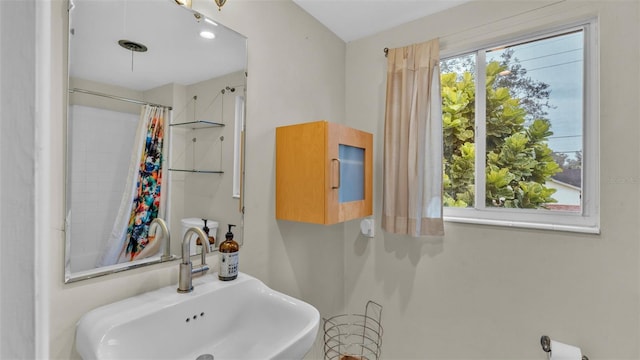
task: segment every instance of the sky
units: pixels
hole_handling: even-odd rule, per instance
[[[551,123],[551,130],[554,134],[549,139],[549,146],[555,152],[563,152],[571,157],[575,157],[575,151],[582,151],[583,75],[583,31],[568,34],[510,47],[515,51],[513,57],[518,59],[520,63],[527,71],[527,76],[550,85],[551,92],[549,103],[553,108],[547,110],[547,117]],[[487,63],[493,59],[500,60],[500,55],[504,50],[486,53]]]

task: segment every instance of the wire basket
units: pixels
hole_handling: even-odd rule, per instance
[[[372,301],[368,301],[365,308],[365,314],[346,314],[334,316],[324,320],[324,360],[379,360],[381,355],[382,336],[383,330],[381,324],[381,320],[382,306]]]

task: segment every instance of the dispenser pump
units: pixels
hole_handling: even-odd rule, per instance
[[[227,281],[236,279],[238,274],[239,254],[239,246],[237,242],[233,240],[234,236],[232,229],[235,225],[229,223],[228,227],[228,231],[225,235],[225,241],[220,244],[219,251],[219,269],[218,276],[220,280]]]
[[[208,238],[209,245],[211,251],[215,250],[214,246],[215,244],[215,237],[210,235],[210,229],[207,225],[207,219],[202,219],[204,223],[204,225],[202,229]],[[200,238],[199,237],[196,241],[197,246],[198,245],[202,245]]]
[[[234,238],[234,234],[232,232],[232,227],[233,227],[237,226],[233,224],[228,224],[228,231],[225,235],[225,239],[227,240],[232,239]]]
[[[207,226],[207,219],[202,219],[204,223],[203,230],[206,234],[208,234],[210,229]]]

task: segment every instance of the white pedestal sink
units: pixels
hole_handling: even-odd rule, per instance
[[[119,301],[93,310],[85,314],[76,325],[76,349],[83,359],[187,359],[191,360],[258,359],[302,359],[311,348],[315,340],[319,325],[319,313],[314,307],[304,302],[273,290],[260,281],[242,272],[235,281],[222,282],[213,274],[194,279],[194,292],[186,294],[178,294],[174,285]]]

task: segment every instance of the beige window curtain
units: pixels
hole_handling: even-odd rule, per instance
[[[444,235],[442,212],[442,133],[439,64],[439,40],[435,39],[430,41],[401,48],[389,49],[388,55],[384,147],[383,204],[382,229],[390,233],[403,234],[414,236]]]

